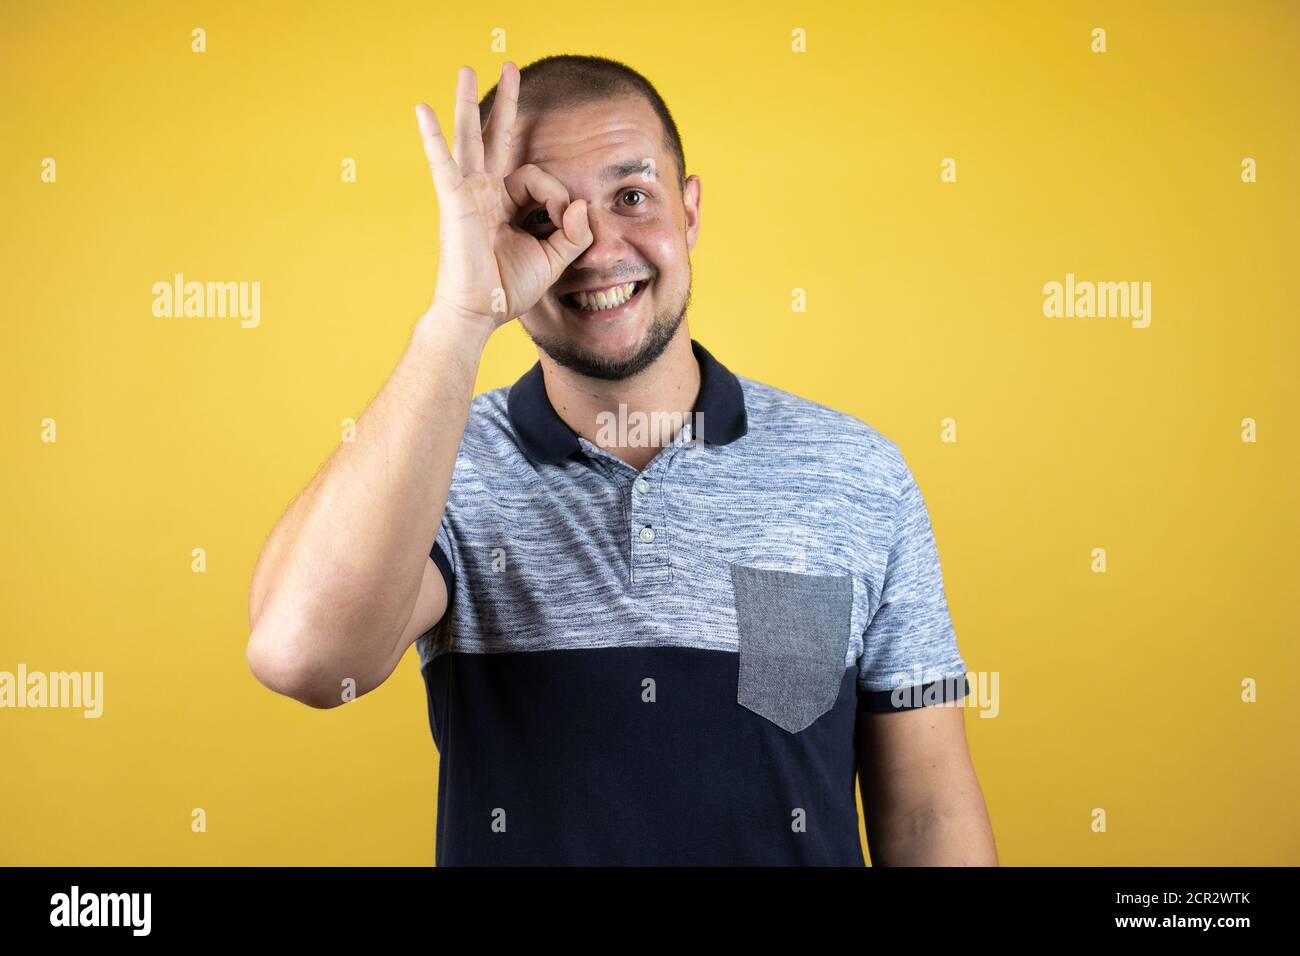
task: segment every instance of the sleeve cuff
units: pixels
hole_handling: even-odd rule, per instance
[[[445,583],[449,602],[454,592],[454,585],[455,579],[450,560],[440,544],[435,542],[429,556],[433,561],[442,575]]]
[[[873,691],[860,688],[858,693],[861,709],[874,713],[891,713],[906,710],[913,710],[964,699],[971,693],[966,675],[956,675],[920,685],[904,686],[882,691]]]

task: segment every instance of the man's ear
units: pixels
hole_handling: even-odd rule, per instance
[[[683,205],[685,214],[687,250],[692,251],[697,241],[700,225],[701,181],[697,174],[687,177],[683,187]]]

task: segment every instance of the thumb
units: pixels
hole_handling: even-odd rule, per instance
[[[553,231],[546,241],[553,249],[559,261],[553,263],[558,267],[555,272],[555,278],[592,243],[593,237],[588,220],[586,200],[577,200],[567,205],[561,221],[561,228]]]

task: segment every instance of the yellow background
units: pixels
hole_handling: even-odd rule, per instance
[[[733,370],[858,415],[900,443],[930,506],[960,646],[972,670],[1000,672],[1001,714],[966,722],[1004,864],[1300,864],[1297,811],[1296,417],[1300,5],[1293,3],[490,4],[6,3],[0,42],[0,263],[5,311],[0,409],[5,539],[0,669],[104,671],[104,716],[57,710],[0,710],[0,864],[432,864],[437,762],[414,650],[384,687],[346,707],[320,712],[266,691],[246,669],[247,587],[264,536],[386,378],[434,288],[437,210],[412,106],[426,99],[449,125],[456,66],[474,65],[486,90],[505,58],[489,45],[498,26],[516,63],[563,51],[623,58],[658,85],[682,127],[689,170],[704,180],[691,332]],[[1042,286],[1070,272],[1084,280],[1152,282],[1152,325],[1044,318]],[[261,281],[261,322],[152,317],[152,284],[178,272],[197,280]],[[517,322],[492,338],[477,388],[511,384],[536,357]],[[1090,572],[1092,548],[1107,548],[1108,573]],[[1258,420],[1258,443],[1240,441],[1242,418]],[[1260,181],[1242,183],[1240,161],[1255,157]],[[942,158],[957,160],[958,182],[940,183]],[[1244,677],[1258,680],[1258,703],[1239,700]],[[57,419],[58,443],[40,441],[43,418]],[[1092,28],[1106,28],[1108,52],[1090,51]],[[342,158],[357,159],[358,182],[341,182]],[[207,53],[190,52],[193,27],[207,30]],[[57,184],[40,182],[43,158],[57,160]],[[940,421],[956,419],[958,442],[940,442]],[[192,548],[207,549],[207,573],[191,572]],[[191,833],[192,808],[207,810],[207,833]],[[794,287],[807,289],[808,312],[790,311]],[[792,29],[807,30],[807,53],[790,51]],[[1107,833],[1091,832],[1094,807],[1108,811]]]

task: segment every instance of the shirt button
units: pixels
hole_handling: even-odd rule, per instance
[[[634,486],[637,492],[644,494],[649,491],[649,482],[643,477],[637,479]]]
[[[644,542],[649,543],[654,541],[655,537],[655,533],[653,528],[646,526],[641,529],[640,534],[640,539]]]

